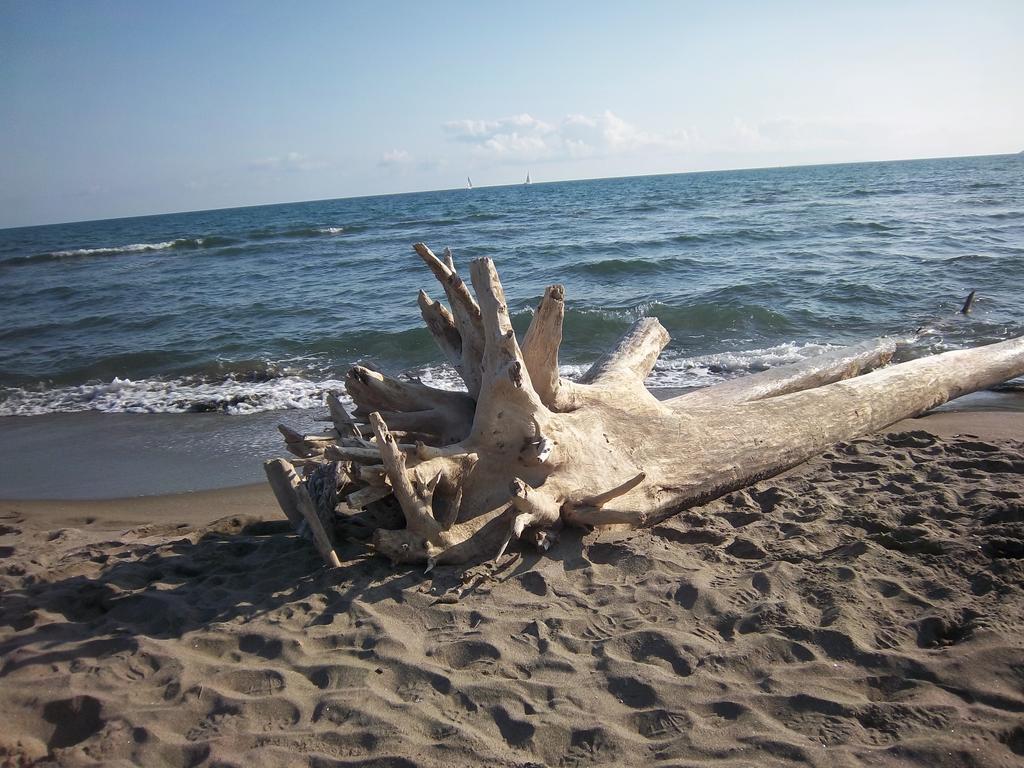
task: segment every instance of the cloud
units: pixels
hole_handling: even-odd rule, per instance
[[[891,127],[879,123],[840,121],[821,119],[778,118],[752,123],[735,117],[726,139],[731,149],[742,151],[797,151],[847,149],[870,145],[879,138],[891,133]]]
[[[393,167],[407,165],[412,162],[413,158],[409,152],[403,149],[396,148],[384,153],[377,164],[382,167]]]
[[[597,116],[570,114],[554,122],[546,122],[525,113],[495,120],[455,120],[444,124],[444,130],[451,140],[470,145],[474,154],[498,162],[529,162],[596,157],[627,154],[648,150],[679,151],[689,148],[690,138],[684,130],[670,136],[643,131],[608,110]]]
[[[304,172],[318,170],[324,167],[324,163],[313,159],[308,156],[298,152],[289,152],[283,155],[257,159],[249,163],[249,169],[255,171]]]
[[[537,132],[545,133],[550,131],[552,127],[526,113],[496,120],[461,120],[451,121],[445,124],[444,128],[454,139],[471,143],[487,140],[497,135],[505,135],[511,133],[522,132],[526,133]]]

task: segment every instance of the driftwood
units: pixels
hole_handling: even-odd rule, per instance
[[[320,435],[305,435],[283,428],[287,446],[312,473],[328,464],[337,480],[341,515],[397,502],[405,519],[404,529],[377,528],[371,546],[397,563],[461,563],[499,557],[512,540],[525,539],[545,550],[560,526],[646,526],[796,465],[835,444],[929,410],[947,400],[1024,374],[1024,337],[884,367],[895,351],[895,342],[883,338],[659,402],[643,385],[670,337],[656,318],[640,318],[617,345],[576,382],[560,377],[558,365],[564,310],[564,288],[549,286],[520,345],[511,325],[502,285],[491,259],[476,259],[470,266],[473,293],[457,273],[449,251],[442,261],[421,243],[413,247],[440,282],[449,303],[448,308],[420,291],[419,306],[430,333],[465,383],[466,392],[452,392],[394,378],[358,365],[349,372],[345,386],[356,407],[350,416],[336,397],[328,400],[334,429]],[[299,516],[311,527],[309,496],[288,467],[268,462],[268,475],[288,518]],[[336,556],[314,529],[314,540],[327,562],[336,564]]]

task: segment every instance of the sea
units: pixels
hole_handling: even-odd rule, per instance
[[[546,285],[564,284],[567,310],[561,360],[566,376],[577,376],[640,316],[657,316],[672,338],[647,384],[654,389],[675,390],[696,387],[808,358],[834,347],[885,334],[900,338],[902,359],[1024,335],[1024,155],[996,156],[794,167],[544,183],[537,168],[533,184],[316,201],[0,230],[0,467],[0,498],[113,496],[191,490],[259,480],[262,458],[281,453],[276,422],[315,430],[325,392],[342,388],[345,371],[357,361],[441,387],[459,386],[418,316],[417,290],[442,299],[444,294],[410,246],[422,240],[439,253],[448,246],[465,275],[471,258],[493,257],[502,278],[516,328],[523,332]],[[977,293],[970,315],[958,313],[971,290]]]

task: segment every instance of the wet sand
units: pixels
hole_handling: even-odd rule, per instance
[[[0,480],[0,499],[102,499],[167,494],[223,488],[264,481],[261,460],[279,455],[282,442],[275,426],[282,421],[300,430],[313,433],[323,428],[314,418],[322,409],[233,416],[219,413],[195,414],[58,413],[41,416],[0,418],[0,466],[5,468]]]
[[[288,532],[269,492],[261,485],[148,498],[76,502],[16,501],[0,502],[0,690],[0,755],[11,765],[581,766],[592,765],[723,766],[1018,766],[1024,755],[1024,412],[937,413],[840,446],[794,470],[640,532],[567,533],[548,557],[518,552],[493,568],[395,569],[354,542],[341,546],[343,568],[326,571],[311,547]]]

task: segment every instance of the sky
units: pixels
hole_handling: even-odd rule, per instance
[[[457,187],[519,183],[529,171],[534,182],[718,169],[1020,152],[1024,146],[1024,1],[952,2],[528,2],[245,2],[0,0],[0,227]]]

